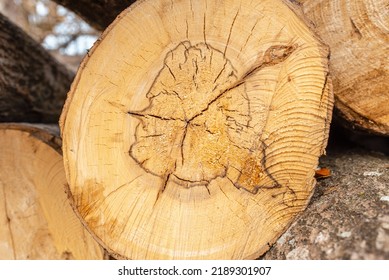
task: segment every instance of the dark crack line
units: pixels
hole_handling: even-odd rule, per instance
[[[205,44],[208,45],[207,43],[206,32],[206,12],[204,12],[203,21],[203,39]]]
[[[238,55],[238,59],[239,58],[241,54],[243,51],[243,50],[246,46],[251,37],[252,37],[254,29],[255,29],[258,23],[259,19],[257,19],[252,28],[249,35],[246,40],[244,44],[240,49],[240,51]]]
[[[129,111],[128,114],[133,116],[136,117],[142,117],[140,118],[147,117],[151,117],[166,121],[180,121],[185,122],[185,120],[184,119],[176,118],[170,118],[162,117],[157,115],[151,114],[145,114],[141,112],[133,112]]]
[[[138,175],[138,176],[128,182],[125,183],[121,185],[114,190],[109,193],[105,198],[106,199],[124,187],[130,184],[136,180],[140,177],[144,175]]]
[[[180,98],[181,103],[183,100],[180,96],[179,93],[173,90],[172,93],[173,91],[173,95],[175,95],[179,100]],[[169,93],[165,93],[168,95],[169,95]]]
[[[154,134],[155,135],[140,136],[143,138],[147,138],[160,137],[164,135],[165,134]]]
[[[194,18],[194,13],[192,0],[190,0],[190,7],[192,14],[192,18]]]
[[[269,171],[267,166],[267,157],[266,150],[267,150],[269,146],[264,142],[264,140],[259,139],[260,142],[262,147],[262,151],[263,157],[261,160],[261,166],[263,170],[269,178],[273,181],[275,185],[274,184],[273,188],[277,188],[282,186],[274,177]]]
[[[237,83],[223,91],[219,94],[207,104],[206,108],[205,108],[199,112],[199,113],[195,115],[186,122],[188,122],[192,121],[192,120],[201,115],[208,110],[210,106],[221,98],[225,93],[234,89],[240,86],[246,82],[243,81],[238,83]]]
[[[229,32],[228,38],[226,44],[225,49],[223,53],[224,57],[226,56],[226,52],[230,41],[230,39],[232,32],[235,22],[236,19],[239,13],[239,9],[238,9],[236,14],[232,22]]]
[[[211,182],[206,180],[201,181],[197,181],[181,178],[175,174],[170,174],[172,175],[178,179],[178,180],[189,183],[190,184],[192,184],[196,186],[206,186]]]
[[[176,78],[173,72],[166,62],[164,64],[168,69],[170,73],[176,82]],[[171,52],[172,54],[173,56],[173,52]]]
[[[199,87],[199,86],[196,81],[196,77],[194,73],[192,76],[192,78],[193,82],[196,88],[197,91]]]
[[[352,28],[357,35],[360,40],[362,38],[362,34],[360,30],[356,25],[354,21],[352,19],[351,17],[350,20]]]
[[[181,165],[184,166],[184,144],[187,134],[187,130],[189,123],[187,123],[184,129],[183,137],[182,137],[180,149],[181,153]]]
[[[216,83],[216,82],[220,77],[221,75],[224,71],[228,62],[228,60],[226,60],[222,68],[214,80],[213,84],[214,83]]]
[[[212,65],[213,57],[213,51],[210,51],[210,60],[209,65],[211,66]],[[208,47],[208,46],[207,45],[207,47]]]
[[[211,195],[208,185],[209,185],[209,183],[206,185],[204,185],[207,190],[207,191],[209,195],[210,197]]]
[[[195,67],[195,74],[198,75],[198,69],[199,71],[198,65],[197,58],[193,58],[195,59],[192,59],[192,63]]]
[[[189,28],[188,21],[186,18],[186,38],[189,39]]]
[[[14,260],[18,259],[16,257],[16,255],[15,243],[14,239],[11,226],[11,220],[9,216],[7,203],[7,199],[5,189],[5,187],[2,188],[3,192],[4,202],[5,213],[7,221],[7,225],[10,235],[12,250]]]
[[[172,174],[173,173],[169,173],[166,177],[164,181],[162,186],[161,191],[162,192],[165,190],[170,179],[170,177]]]
[[[156,205],[159,199],[161,194],[163,193],[167,186],[168,182],[170,178],[171,173],[169,173],[164,179],[163,183],[161,188],[157,194],[153,207],[153,209]]]
[[[324,96],[327,88],[328,79],[329,75],[328,71],[325,75],[325,78],[321,93],[320,102],[319,108],[320,107],[322,107],[323,101]]]

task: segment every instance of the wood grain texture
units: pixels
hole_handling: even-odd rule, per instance
[[[318,34],[331,49],[330,71],[333,78],[335,105],[340,116],[348,120],[344,124],[349,128],[354,126],[367,132],[385,135],[389,135],[389,22],[389,0],[382,0],[299,0],[305,14],[313,23]]]
[[[313,176],[318,158],[325,150],[333,102],[327,66],[328,51],[290,7],[283,1],[181,1],[139,1],[128,9],[108,28],[82,65],[73,85],[61,117],[65,168],[74,206],[89,228],[107,249],[118,258],[143,259],[244,259],[257,257],[265,251],[307,205],[315,183]]]
[[[306,210],[300,215],[298,219],[279,239],[263,257],[268,260],[301,259],[330,260],[389,260],[389,203],[388,199],[389,173],[389,156],[363,149],[351,143],[340,147],[338,142],[333,148],[329,147],[327,155],[320,160],[320,164],[331,169],[332,176],[318,182],[312,199]]]
[[[26,124],[0,124],[0,255],[0,259],[104,259],[104,251],[84,228],[70,206],[65,190],[66,182],[62,159],[58,127]]]

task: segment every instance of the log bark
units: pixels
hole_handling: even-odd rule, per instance
[[[125,9],[136,1],[134,0],[96,0],[92,1],[88,0],[53,0],[63,6],[73,11],[87,22],[92,26],[98,30],[104,30],[108,25],[112,23],[117,16]]]
[[[267,259],[323,259],[327,260],[350,259],[389,259],[389,157],[378,153],[356,147],[351,147],[352,143],[339,147],[339,141],[336,148],[329,148],[328,155],[321,159],[321,165],[329,168],[332,172],[332,176],[318,182],[315,193],[310,204],[298,219],[262,258]]]
[[[313,22],[316,31],[325,43],[329,45],[331,50],[330,71],[333,78],[336,114],[346,121],[341,122],[346,127],[376,134],[389,135],[389,62],[387,58],[389,53],[389,25],[388,0],[380,0],[374,1],[368,0],[301,0],[293,2],[299,2],[306,16]]]
[[[104,251],[84,228],[70,206],[64,186],[66,181],[61,153],[60,140],[58,136],[58,128],[51,126],[19,124],[0,124],[0,245],[0,259],[104,259]]]
[[[74,75],[62,65],[57,62],[54,58],[37,43],[19,28],[13,24],[0,13],[0,122],[34,122],[57,123],[68,91]]]
[[[110,253],[119,258],[142,259],[244,259],[257,257],[267,249],[307,205],[315,183],[313,176],[319,157],[325,150],[333,102],[327,66],[328,51],[285,1],[264,1],[252,3],[231,0],[222,2],[181,0],[177,1],[141,1],[130,7],[109,27],[80,68],[66,103],[61,119],[65,168],[75,209],[90,229]]]

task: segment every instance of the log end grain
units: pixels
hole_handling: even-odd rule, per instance
[[[266,1],[254,4],[226,1],[221,8],[212,1],[141,1],[125,11],[103,35],[81,67],[66,103],[61,119],[65,167],[74,207],[90,230],[105,248],[117,257],[135,259],[236,259],[255,258],[265,251],[307,205],[315,183],[314,170],[327,142],[332,109],[331,81],[328,77],[328,50],[290,8],[281,1]]]

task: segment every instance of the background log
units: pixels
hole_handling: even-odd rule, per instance
[[[58,127],[50,126],[23,124],[0,124],[0,259],[104,259],[104,252],[85,229],[72,210],[65,192],[66,181],[60,147],[61,142],[58,136]]]
[[[98,30],[104,30],[109,24],[113,22],[117,15],[126,8],[136,1],[134,0],[93,0],[95,1],[87,0],[53,0],[56,2],[71,10],[77,14],[92,26]]]
[[[344,120],[340,123],[350,130],[355,129],[365,132],[389,136],[389,61],[388,57],[389,51],[389,25],[388,0],[292,0],[300,4],[307,18],[312,21],[315,30],[322,39],[331,48],[330,70],[333,81],[335,100],[335,115]]]
[[[37,43],[19,28],[10,22],[4,16],[0,14],[0,122],[34,122],[57,123],[68,91],[73,78],[73,74],[51,56]]]

